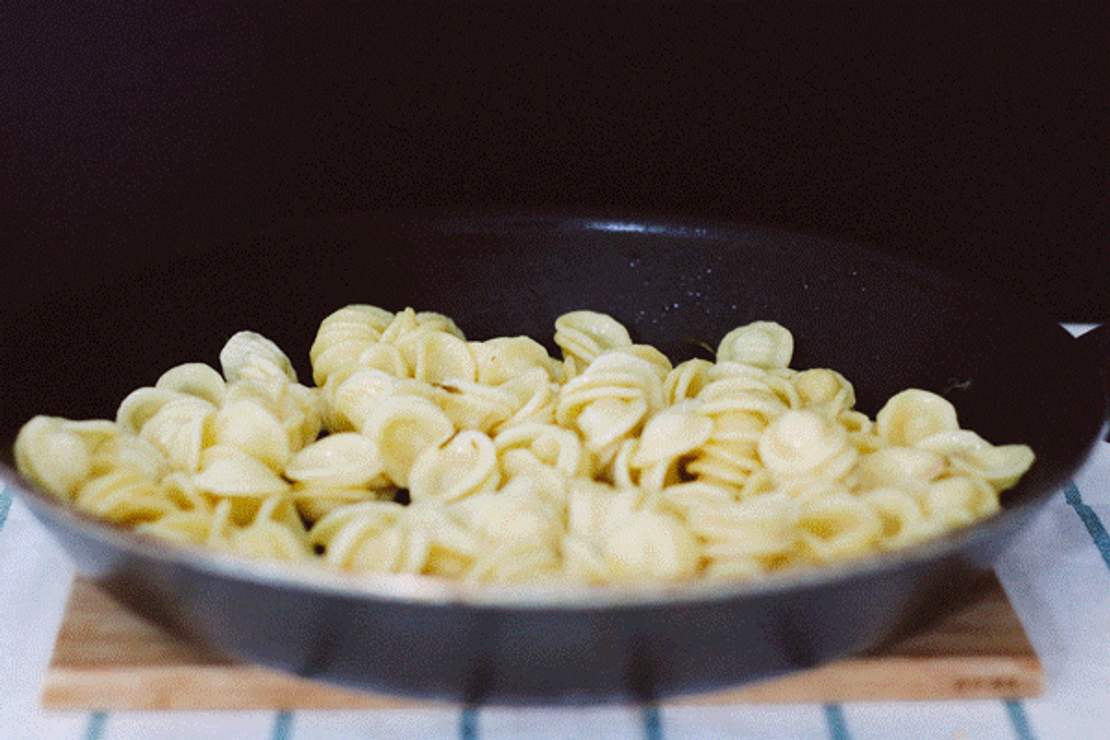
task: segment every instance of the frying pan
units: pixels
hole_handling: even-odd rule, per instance
[[[2,436],[3,476],[73,557],[79,568],[127,606],[171,630],[227,654],[319,679],[374,690],[474,702],[579,702],[652,699],[755,680],[866,650],[924,625],[962,600],[1031,516],[1082,462],[1104,426],[1105,398],[1095,355],[1023,301],[861,247],[749,226],[603,217],[415,212],[337,217],[284,224],[252,235],[227,237],[198,254],[130,276],[121,256],[118,280],[28,306],[8,328]],[[13,472],[10,446],[19,425],[36,412],[79,418],[112,418],[119,399],[178,362],[215,359],[223,341],[237,329],[252,328],[276,340],[299,364],[300,377],[308,379],[307,351],[319,321],[332,310],[351,302],[438,310],[454,317],[472,339],[513,333],[549,338],[556,315],[585,306],[611,313],[626,324],[637,341],[656,344],[676,362],[698,354],[733,327],[757,319],[777,320],[796,335],[795,367],[832,366],[854,381],[861,409],[872,415],[891,394],[913,385],[947,395],[959,410],[961,422],[996,443],[1025,442],[1036,450],[1037,462],[1017,487],[1004,494],[1001,514],[942,539],[881,557],[749,583],[705,583],[607,588],[479,587],[412,576],[345,577],[250,561],[149,540],[66,509]]]

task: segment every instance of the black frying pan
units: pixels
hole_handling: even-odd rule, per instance
[[[911,385],[943,393],[957,405],[962,423],[997,443],[1026,442],[1037,452],[1037,462],[1019,486],[1004,495],[1004,511],[988,521],[924,546],[848,565],[751,583],[600,589],[477,588],[410,577],[345,578],[318,576],[148,540],[65,509],[3,467],[2,472],[87,573],[127,605],[159,623],[224,652],[305,675],[359,687],[471,701],[548,701],[644,699],[719,687],[810,666],[879,644],[925,623],[959,602],[1036,510],[1083,461],[1103,426],[1105,403],[1096,361],[1051,320],[1020,301],[857,247],[756,228],[600,218],[414,215],[360,216],[299,223],[216,245],[204,256],[180,260],[162,270],[25,309],[8,328],[2,439],[5,466],[11,466],[10,444],[19,425],[35,413],[111,418],[121,397],[176,363],[198,359],[214,363],[222,342],[237,329],[252,328],[272,337],[298,361],[302,379],[310,376],[306,356],[317,324],[328,312],[353,301],[398,309],[409,304],[448,313],[474,338],[517,333],[549,338],[555,316],[584,306],[611,313],[627,324],[636,340],[656,344],[678,362],[740,323],[770,318],[790,327],[796,339],[795,367],[831,366],[855,382],[861,408],[871,414],[893,393]]]

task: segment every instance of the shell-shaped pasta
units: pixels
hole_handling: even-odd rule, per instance
[[[76,434],[92,449],[120,435],[120,429],[114,422],[106,420],[73,420],[63,419],[61,425],[62,430]]]
[[[973,432],[960,430],[930,435],[918,443],[920,447],[945,455],[953,469],[962,473],[982,478],[998,490],[1004,490],[1013,486],[1035,461],[1035,455],[1027,445],[1008,445],[994,446]]]
[[[574,432],[552,424],[527,423],[511,427],[499,433],[494,439],[494,446],[499,459],[503,459],[507,451],[526,450],[532,454],[538,462],[555,469],[568,476],[585,473],[587,462],[580,440]]]
[[[431,500],[450,501],[484,491],[495,490],[500,481],[496,449],[492,440],[483,433],[475,431],[461,431],[444,446],[428,448],[419,455],[412,466],[409,478],[410,495],[413,501]]]
[[[794,376],[792,383],[800,398],[802,407],[823,411],[833,418],[853,407],[856,400],[853,386],[841,374],[829,369],[818,368],[803,371]]]
[[[258,333],[250,331],[240,331],[233,335],[224,346],[218,356],[224,376],[228,382],[234,382],[242,378],[249,378],[261,381],[277,380],[282,382],[289,381],[296,382],[297,376],[287,355],[272,341]]]
[[[660,498],[661,503],[666,509],[686,517],[694,508],[705,507],[725,506],[737,501],[734,490],[729,487],[717,485],[700,481],[687,481],[665,487]]]
[[[700,392],[710,381],[709,372],[714,365],[710,361],[695,358],[681,363],[673,368],[667,375],[664,381],[664,394],[665,402],[669,404],[676,404],[682,401],[696,397]]]
[[[521,448],[507,450],[499,454],[498,460],[503,480],[507,481],[505,488],[519,486],[526,487],[545,501],[562,517],[565,513],[566,505],[566,492],[567,482],[572,479],[554,468],[541,462],[531,451]]]
[[[123,468],[89,480],[78,488],[74,501],[78,508],[105,520],[120,524],[133,524],[137,522],[154,520],[176,509],[172,502],[163,494],[155,482],[138,471]]]
[[[421,381],[436,384],[452,381],[473,382],[476,376],[476,363],[465,340],[446,332],[426,330],[410,333],[398,341],[397,345],[408,366],[412,369],[412,377]]]
[[[285,493],[290,485],[263,463],[237,449],[215,446],[205,450],[201,469],[192,479],[197,488],[204,492],[222,497],[263,498],[272,495]]]
[[[786,478],[812,475],[834,479],[846,474],[855,460],[856,452],[848,443],[847,436],[842,428],[811,411],[791,411],[784,414],[767,428],[758,445],[760,460],[774,476]],[[841,457],[849,458],[842,462]]]
[[[226,390],[226,384],[223,377],[214,369],[204,363],[187,363],[172,368],[161,375],[155,384],[155,388],[175,393],[196,396],[218,407],[222,404]]]
[[[426,331],[447,333],[465,341],[465,336],[450,318],[434,312],[417,312],[410,307],[406,307],[403,311],[397,313],[382,333],[380,341],[387,343],[398,344],[402,343],[409,335]]]
[[[302,517],[307,521],[314,522],[322,518],[330,512],[342,506],[373,501],[393,501],[396,492],[395,488],[374,489],[359,487],[343,487],[339,488],[323,485],[296,483],[293,488],[290,495]]]
[[[202,363],[181,364],[123,400],[113,422],[36,417],[22,428],[14,446],[17,465],[26,477],[85,511],[168,541],[203,545],[247,557],[318,562],[353,572],[429,574],[487,584],[566,579],[597,584],[643,579],[746,578],[913,545],[998,512],[1000,491],[1014,484],[1035,460],[1026,445],[994,445],[959,426],[955,410],[945,398],[916,388],[894,395],[873,420],[854,409],[855,392],[845,377],[829,369],[792,370],[793,337],[776,322],[757,322],[737,328],[721,339],[716,363],[695,359],[676,366],[654,346],[633,344],[627,330],[612,317],[589,311],[572,311],[555,321],[561,362],[527,336],[468,342],[453,321],[442,314],[354,305],[338,310],[322,321],[309,355],[318,389],[298,384],[290,360],[273,342],[251,331],[235,334],[219,354],[224,376]]]
[[[370,305],[349,305],[329,315],[320,325],[310,351],[314,382],[322,387],[333,373],[359,367],[358,358],[369,347],[380,340],[382,334],[395,317],[391,312]]]
[[[606,473],[603,478],[619,488],[633,488],[641,486],[641,471],[632,465],[632,459],[639,443],[637,439],[627,439],[621,442],[613,459],[609,464]]]
[[[521,479],[519,483],[512,481],[502,491],[476,494],[460,502],[459,506],[468,524],[479,534],[495,546],[505,544],[555,548],[563,534],[563,527],[557,511],[552,508],[549,501],[535,491],[526,480]]]
[[[239,530],[232,530],[225,548],[236,554],[252,558],[286,562],[307,561],[312,559],[313,554],[306,542],[304,536],[289,527],[277,522],[265,520]]]
[[[198,470],[207,435],[216,410],[212,404],[194,396],[179,395],[161,406],[156,413],[142,425],[139,436],[157,447],[166,457],[171,467],[187,471]]]
[[[410,367],[400,349],[393,344],[377,343],[369,346],[359,354],[355,365],[350,368],[376,369],[398,378],[411,377]],[[341,379],[349,373],[346,369],[330,374],[329,379]]]
[[[642,500],[642,493],[635,489],[617,489],[585,479],[575,479],[569,484],[567,502],[567,533],[561,545],[564,558],[564,571],[571,579],[593,583],[602,583],[611,580],[613,576],[605,557],[605,543],[623,522],[627,521],[639,507]]]
[[[585,310],[580,310],[562,314],[555,322],[555,342],[561,349],[565,357],[574,359],[582,365],[587,365],[603,352],[609,349],[631,345],[631,339],[626,328],[609,315]]]
[[[217,547],[242,556],[282,561],[299,561],[311,559],[312,555],[306,532],[290,500],[283,496],[271,496],[260,503],[257,510],[249,522],[242,526],[220,526],[209,533],[209,540]]]
[[[399,558],[401,547],[395,547],[392,552],[380,545],[389,543],[374,542],[379,536],[393,528],[401,519],[404,513],[404,506],[391,502],[368,502],[339,507],[332,511],[315,523],[309,531],[310,543],[325,548],[324,561],[339,568],[367,571],[391,571]]]
[[[1000,509],[997,492],[983,480],[967,476],[955,476],[940,480],[930,485],[925,495],[924,506],[930,518],[935,519],[944,529],[948,529],[966,526],[977,520],[995,513]]]
[[[481,342],[470,342],[470,349],[476,361],[478,382],[488,385],[499,385],[536,369],[542,369],[549,380],[556,380],[561,372],[561,365],[551,357],[542,345],[526,336],[501,337]]]
[[[499,385],[498,390],[510,394],[515,398],[516,409],[509,418],[496,424],[494,430],[498,432],[516,425],[532,423],[550,423],[554,421],[555,409],[559,386],[551,382],[547,372],[539,368],[533,368]]]
[[[673,368],[669,358],[656,348],[650,345],[642,344],[631,344],[631,345],[615,347],[606,351],[611,353],[622,354],[642,360],[655,370],[660,380],[664,382]]]
[[[14,456],[20,473],[54,495],[63,498],[69,498],[77,488],[92,472],[92,462],[89,446],[78,433],[64,429],[65,420],[57,417],[36,416],[25,424],[18,433],[14,447]]]
[[[295,383],[286,384],[279,401],[277,412],[289,436],[292,450],[299,449],[316,440],[320,434],[325,405],[320,390]]]
[[[481,583],[518,583],[530,581],[553,580],[558,577],[561,564],[558,549],[554,547],[538,546],[534,543],[515,544],[507,543],[483,551],[466,572],[465,580]]]
[[[463,574],[479,550],[479,540],[444,510],[424,507],[415,502],[406,508],[386,501],[339,507],[314,525],[309,534],[311,543],[324,546],[324,560],[333,566],[357,572],[431,573],[458,576]]]
[[[214,508],[212,499],[204,494],[193,480],[193,475],[177,471],[168,474],[160,481],[166,496],[181,510],[208,514],[212,513]]]
[[[363,487],[368,485],[383,471],[383,460],[374,442],[361,434],[346,432],[327,436],[300,450],[289,462],[285,469],[286,477],[300,483],[337,488],[350,487]]]
[[[883,550],[890,550],[908,546],[936,536],[941,530],[936,519],[927,517],[917,497],[910,493],[896,488],[886,487],[860,493],[860,500],[870,507],[879,518],[882,526],[879,545]]]
[[[397,382],[394,377],[382,371],[373,369],[362,369],[354,372],[333,389],[331,396],[333,418],[339,422],[337,431],[344,428],[362,430],[377,406],[395,390]]]
[[[772,558],[785,555],[795,548],[799,535],[798,527],[799,503],[784,496],[767,495],[738,502],[719,497],[709,498],[703,491],[696,502],[690,504],[686,516],[687,525],[704,543],[704,553],[711,561],[756,558]]]
[[[787,411],[789,407],[777,396],[764,381],[748,377],[730,377],[713,381],[702,389],[696,397],[702,404],[703,413],[712,416],[730,412],[742,412],[758,416],[767,424]]]
[[[942,432],[955,431],[959,429],[956,411],[951,403],[939,395],[919,389],[907,389],[890,398],[876,416],[876,426],[879,435],[891,444],[905,446],[913,446],[928,436]]]
[[[767,369],[789,367],[793,352],[794,343],[792,334],[784,327],[774,322],[757,321],[731,330],[721,341],[717,351],[717,359],[721,361],[736,362]]]
[[[621,439],[635,430],[648,413],[663,406],[662,382],[656,369],[647,361],[633,355],[620,352],[606,352],[598,357],[582,374],[570,381],[561,389],[556,410],[556,420],[562,425],[575,427],[584,435],[588,448],[596,454],[605,451],[600,457],[610,459],[615,453]]]
[[[880,517],[865,501],[848,494],[836,494],[828,496],[809,499],[800,503],[798,523],[807,552],[816,562],[827,562],[860,556],[873,549],[883,533],[883,523]]]
[[[694,450],[704,444],[711,436],[714,426],[713,420],[697,412],[697,405],[687,402],[653,415],[646,423],[642,432],[637,450],[631,461],[634,466],[644,468],[658,463],[671,461]]]
[[[117,411],[116,422],[122,431],[132,434],[138,434],[145,424],[166,404],[173,400],[180,398],[180,394],[169,390],[146,387],[135,390],[127,395],[121,403]]]
[[[384,399],[367,419],[363,431],[377,446],[385,473],[394,484],[407,488],[409,484],[409,473],[417,456],[426,449],[437,447],[451,437],[455,430],[450,420],[438,406],[425,399],[413,396],[396,396]]]
[[[206,511],[173,511],[163,515],[154,521],[139,522],[135,527],[135,531],[141,533],[179,544],[202,545],[209,539],[212,526],[212,515]]]
[[[642,493],[634,489],[615,489],[604,484],[582,479],[574,479],[568,488],[567,511],[567,522],[569,534],[584,538],[601,546],[605,540],[621,522],[627,519],[639,506],[642,500]]]
[[[95,476],[118,469],[131,469],[153,480],[161,480],[168,471],[168,462],[159,449],[149,442],[131,434],[118,434],[97,445],[91,458],[92,472]]]
[[[647,511],[640,511],[631,515],[608,537],[604,545],[604,558],[610,572],[617,580],[635,580],[647,578],[662,580],[674,580],[693,576],[698,569],[700,553],[697,541],[688,529],[676,518],[663,513]]]
[[[262,404],[252,400],[237,400],[226,405],[217,412],[212,423],[212,437],[214,444],[235,448],[252,456],[280,472],[288,461],[291,453],[290,440],[286,430],[276,416]]]
[[[694,459],[685,466],[688,473],[694,475],[700,481],[739,488],[743,487],[755,473],[761,469],[762,465],[756,453],[754,444],[746,446],[711,440],[699,448]]]
[[[466,340],[465,335],[451,318],[443,314],[432,311],[420,311],[415,314],[417,325],[420,329],[441,332],[449,334],[461,339]]]
[[[647,404],[642,399],[624,400],[613,398],[601,398],[591,403],[577,416],[576,425],[585,437],[587,446],[593,451],[600,451],[619,441],[634,430],[648,412]]]
[[[451,381],[435,389],[434,399],[456,428],[478,430],[489,433],[511,418],[516,411],[518,402],[517,397],[504,388],[487,386],[477,383],[461,381]]]
[[[857,484],[864,489],[879,488],[886,486],[897,486],[915,482],[926,483],[938,478],[944,473],[946,467],[944,457],[927,450],[908,447],[889,447],[861,456],[855,471]]]

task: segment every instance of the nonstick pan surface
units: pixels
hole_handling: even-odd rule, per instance
[[[14,310],[5,332],[2,473],[88,574],[128,606],[173,630],[234,656],[354,687],[468,701],[549,702],[645,699],[721,687],[810,666],[875,646],[923,625],[963,599],[1022,525],[1083,461],[1104,424],[1105,398],[1094,357],[1046,316],[1019,300],[856,246],[748,226],[563,215],[405,213],[338,217],[283,224],[257,234],[216,239],[197,255],[139,271],[121,261],[118,280]],[[158,543],[89,519],[54,502],[11,471],[11,443],[19,426],[36,412],[79,418],[112,418],[120,398],[178,362],[214,361],[225,338],[245,327],[272,337],[293,357],[303,380],[311,377],[306,354],[320,319],[342,305],[354,302],[442,311],[452,316],[471,338],[520,333],[548,340],[558,314],[582,307],[611,313],[627,325],[635,340],[659,345],[675,362],[701,354],[731,328],[758,319],[778,320],[796,336],[794,367],[833,367],[854,382],[861,409],[872,415],[891,394],[912,385],[942,393],[957,406],[961,423],[996,443],[1025,442],[1034,448],[1038,461],[1017,487],[1003,495],[1004,512],[965,531],[893,555],[747,584],[696,583],[663,587],[481,588],[414,577],[345,578],[321,575]]]

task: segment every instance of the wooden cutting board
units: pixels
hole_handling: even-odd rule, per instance
[[[351,691],[309,681],[269,669],[228,661],[173,637],[124,608],[88,582],[75,581],[44,685],[43,706],[49,709],[158,710],[205,709],[353,709],[415,707],[429,702]],[[923,700],[1032,697],[1042,693],[1044,672],[1000,585],[993,578],[984,585],[976,601],[930,628],[876,655],[845,659],[819,668],[733,689],[668,701],[677,704],[709,704],[858,701],[863,700]]]

